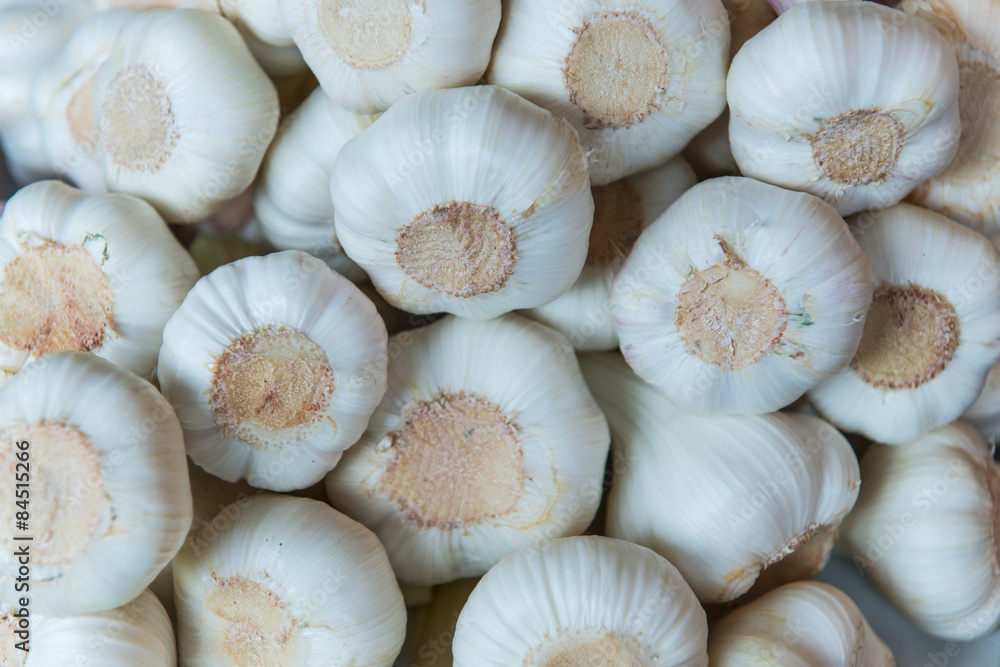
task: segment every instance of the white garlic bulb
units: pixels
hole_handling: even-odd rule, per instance
[[[1000,360],[1000,254],[985,237],[936,213],[905,203],[882,211],[865,213],[849,219],[856,239],[870,259],[876,276],[874,299],[866,319],[861,343],[850,365],[809,392],[809,400],[822,415],[844,429],[886,444],[905,443],[956,419],[974,403],[992,365]]]
[[[236,29],[218,14],[192,9],[143,11],[122,28],[111,51],[94,78],[92,105],[99,138],[97,152],[109,190],[141,196],[154,205],[169,222],[194,222],[206,218],[228,200],[242,192],[252,182],[267,147],[275,133],[279,111],[276,89],[253,59]]]
[[[592,520],[599,504],[609,440],[606,421],[588,391],[568,342],[557,331],[512,313],[493,320],[477,321],[448,317],[419,330],[391,337],[388,389],[365,434],[325,480],[331,504],[373,529],[383,542],[398,578],[409,583],[430,585],[482,574],[508,554],[546,538],[580,534]]]
[[[618,347],[618,337],[611,311],[612,282],[631,250],[641,231],[656,219],[684,192],[698,181],[689,165],[681,158],[675,158],[663,166],[602,186],[591,187],[595,209],[586,262],[578,280],[569,290],[550,303],[522,312],[528,316],[552,327],[564,334],[578,351],[610,350]]]
[[[210,473],[231,483],[244,478],[254,487],[282,491],[305,488],[319,481],[339,461],[342,451],[359,439],[385,390],[387,332],[372,303],[349,281],[331,270],[324,262],[299,251],[286,251],[262,257],[249,257],[219,268],[198,282],[166,326],[157,370],[162,391],[176,409],[184,430],[187,450],[193,461]]]
[[[87,194],[53,180],[25,186],[8,201],[0,221],[0,376],[0,386],[25,365],[50,352],[72,350],[92,352],[152,381],[164,326],[198,277],[197,267],[151,206],[139,199],[123,195]]]
[[[744,175],[784,187],[809,192],[832,204],[842,215],[896,204],[919,183],[941,172],[954,157],[960,134],[958,103],[958,70],[953,50],[930,23],[873,2],[806,2],[788,10],[744,45],[733,61],[726,84],[731,117],[729,132],[733,154]]]
[[[895,661],[888,647],[874,632],[854,602],[843,592],[832,586],[817,582],[794,582],[769,592],[753,602],[728,614],[712,627],[707,646],[712,667],[773,667],[777,666],[828,667],[895,667]]]
[[[746,178],[725,177],[703,182],[687,192],[660,218],[643,232],[614,282],[611,301],[623,353],[636,372],[684,410],[693,414],[765,413],[786,406],[821,380],[839,372],[854,355],[863,331],[864,314],[871,301],[873,279],[869,262],[834,209],[811,195],[792,192]]]
[[[751,598],[782,583],[813,576],[825,567],[839,523],[855,503],[860,485],[858,462],[849,444],[835,428],[818,418],[782,413],[705,418],[682,416],[655,390],[632,373],[616,354],[581,355],[581,368],[610,424],[613,444],[612,469],[615,475],[608,500],[606,534],[650,547],[674,563],[703,603],[728,603],[744,596]]]
[[[182,544],[192,520],[192,506],[181,428],[171,407],[152,385],[96,356],[79,352],[63,352],[45,356],[0,391],[0,466],[11,481],[1,493],[3,505],[0,511],[5,540],[9,546],[0,557],[0,601],[12,606],[24,593],[19,577],[18,547],[29,550],[31,609],[38,614],[65,617],[112,609],[132,601],[149,585]],[[26,471],[31,485],[26,510],[15,505],[15,471]],[[15,531],[17,511],[27,512],[26,529]],[[18,536],[32,536],[32,541],[11,541]]]
[[[468,86],[478,82],[490,59],[490,50],[500,22],[500,0],[289,0],[277,0],[282,21],[327,95],[339,105],[354,113],[374,113],[383,111],[408,94],[435,89]]]
[[[533,0],[508,0],[486,80],[510,89],[572,123],[593,160],[590,170],[593,183],[599,186],[659,164],[677,154],[699,132],[720,114],[725,106],[725,79],[730,33],[726,12],[719,0],[689,2],[682,0],[585,0],[557,5]]]
[[[591,665],[706,667],[709,663],[706,648],[707,624],[704,610],[674,565],[650,550],[627,542],[604,537],[590,536],[559,539],[517,552],[498,563],[479,582],[459,616],[453,646],[455,667],[545,667]]]
[[[985,444],[970,425],[956,421],[900,448],[873,444],[864,455],[861,466],[864,483],[857,505],[843,525],[843,541],[860,571],[871,579],[884,595],[922,630],[938,637],[964,641],[983,636],[1000,626],[1000,467],[992,457],[992,447]]]
[[[293,75],[306,70],[307,66],[291,35],[281,20],[278,0],[216,0],[223,15],[237,27],[255,58],[265,71],[273,77]]]
[[[477,86],[457,89],[430,91],[407,96],[339,151],[331,184],[336,234],[348,255],[368,273],[376,287],[391,304],[414,313],[450,312],[464,317],[487,319],[515,309],[531,308],[553,300],[576,281],[585,262],[594,210],[585,157],[572,127],[507,90],[494,86]]]
[[[193,535],[174,559],[175,592],[179,621],[177,631],[181,663],[187,667],[301,667],[337,664],[361,667],[391,667],[405,637],[406,615],[403,600],[380,542],[370,531],[319,501],[264,493],[224,508],[216,520]]]

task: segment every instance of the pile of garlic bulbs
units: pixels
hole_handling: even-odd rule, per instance
[[[947,642],[985,638],[1000,629],[1000,204],[1000,10],[992,0],[229,0],[0,0],[0,150],[19,189],[0,203],[0,574],[0,665],[487,667],[786,665],[892,667],[894,655],[847,592],[812,580],[839,553],[921,632]]]

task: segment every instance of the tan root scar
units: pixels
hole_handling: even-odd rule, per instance
[[[618,667],[652,667],[656,664],[645,647],[634,637],[601,629],[594,630],[564,631],[548,644],[537,648],[524,660],[523,667],[580,667],[585,666]]]
[[[100,129],[101,139],[111,160],[119,166],[133,171],[155,172],[167,162],[175,148],[180,135],[173,112],[171,102],[161,81],[149,66],[141,63],[119,71],[108,87],[106,100],[101,112]]]
[[[592,191],[595,207],[594,221],[590,237],[586,266],[609,266],[621,261],[628,255],[642,231],[643,217],[640,193],[625,180],[621,180],[608,185],[592,187]]]
[[[1000,108],[1000,74],[993,67],[981,62],[964,62],[959,65],[960,81],[959,108],[961,120],[961,133],[958,150],[954,159],[939,178],[945,182],[957,182],[987,178],[996,172],[1000,163],[1000,128],[994,118],[995,111]]]
[[[302,631],[300,623],[292,617],[284,602],[265,586],[241,577],[231,577],[218,580],[208,597],[206,604],[207,611],[219,617],[224,622],[224,636],[211,638],[216,645],[220,646],[231,661],[239,667],[291,667],[296,664],[298,649]]]
[[[326,38],[329,47],[348,65],[359,70],[380,70],[397,63],[405,56],[413,40],[413,16],[406,0],[323,0],[317,5],[319,28]]]
[[[865,185],[882,182],[890,176],[898,161],[899,154],[904,142],[903,126],[892,114],[876,110],[855,110],[826,121],[821,129],[811,139],[815,164],[830,180],[845,185]]]

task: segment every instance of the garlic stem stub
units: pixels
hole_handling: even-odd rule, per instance
[[[613,284],[612,308],[624,356],[638,374],[684,411],[702,415],[769,412],[787,406],[820,381],[839,372],[854,355],[862,335],[864,315],[872,299],[873,278],[869,262],[839,215],[828,205],[808,194],[792,192],[746,178],[724,177],[700,183],[685,193],[669,210],[642,233]]]
[[[331,183],[336,235],[349,257],[366,271],[381,294],[393,305],[414,313],[447,312],[474,319],[490,319],[512,310],[536,307],[553,300],[575,283],[585,263],[594,212],[585,155],[571,126],[511,92],[493,85],[413,93],[397,103],[362,133],[345,144],[337,158]]]
[[[196,266],[152,207],[140,199],[126,195],[88,194],[54,180],[26,185],[7,202],[0,223],[0,387],[29,363],[47,354],[63,350],[89,351],[152,381],[163,328],[199,275]]]
[[[635,375],[616,354],[580,355],[583,373],[609,423],[613,442],[612,465],[614,477],[607,505],[606,534],[649,547],[675,564],[703,604],[718,604],[749,600],[783,583],[815,576],[826,566],[839,523],[855,504],[860,483],[858,462],[847,440],[828,423],[810,416],[782,413],[705,418],[682,416],[662,395]]]
[[[869,258],[875,274],[874,300],[864,323],[864,333],[857,353],[846,368],[809,391],[809,400],[822,415],[845,430],[859,433],[884,444],[904,444],[960,417],[975,401],[992,365],[1000,361],[1000,257],[987,238],[936,213],[908,204],[901,204],[883,211],[863,213],[849,220],[855,237]]]
[[[371,532],[324,503],[313,500],[264,493],[224,508],[216,519],[193,535],[174,559],[175,595],[178,611],[178,640],[181,663],[188,667],[292,667],[335,664],[362,667],[391,667],[405,637],[406,614],[401,594],[381,544]]]
[[[513,314],[484,322],[447,317],[424,328],[391,337],[388,388],[364,435],[325,480],[331,504],[372,529],[384,543],[398,579],[407,583],[433,585],[482,574],[508,554],[544,539],[582,533],[594,517],[600,501],[609,437],[605,420],[586,387],[567,339],[547,327]]]
[[[705,614],[690,588],[672,564],[647,548],[607,537],[589,536],[551,540],[535,548],[526,548],[502,560],[481,579],[459,616],[453,643],[454,667],[557,667],[565,665],[593,665],[707,667],[706,639],[708,630]]]
[[[958,69],[953,49],[928,22],[872,2],[805,2],[790,9],[746,43],[733,60],[726,84],[731,117],[729,131],[733,154],[744,176],[813,194],[833,205],[841,215],[894,205],[922,182],[942,172],[952,160],[960,142]]]
[[[654,221],[682,194],[697,182],[694,172],[682,158],[675,158],[664,165],[610,184],[591,188],[595,206],[594,221],[590,236],[587,259],[578,281],[566,292],[550,303],[522,312],[526,315],[563,333],[578,351],[614,350],[619,343],[611,311],[612,282],[642,230]]]
[[[252,57],[235,27],[216,13],[190,9],[145,10],[121,30],[112,51],[95,76],[93,87],[93,110],[99,134],[97,152],[109,190],[136,195],[148,200],[169,222],[196,222],[206,218],[250,185],[276,129],[279,111],[276,89]]]
[[[922,630],[940,638],[966,642],[993,632],[1000,624],[1000,467],[992,456],[993,446],[985,444],[971,425],[956,421],[902,447],[871,445],[860,463],[865,482],[856,507],[843,524],[843,542],[860,572],[871,579],[882,594]]]
[[[254,487],[278,491],[302,489],[318,482],[339,461],[342,451],[359,439],[385,390],[387,332],[373,304],[350,281],[332,271],[324,262],[300,251],[286,251],[262,257],[250,257],[222,266],[197,282],[165,329],[158,370],[162,392],[173,403],[184,428],[187,451],[193,461],[210,473],[231,483],[244,478]]]
[[[832,586],[817,582],[794,582],[765,594],[757,600],[728,614],[711,628],[708,644],[709,661],[713,667],[743,667],[751,665],[799,665],[813,667],[896,667],[891,651],[875,633],[854,602],[843,592]]]
[[[375,113],[383,111],[408,94],[435,89],[470,86],[481,78],[490,60],[490,50],[500,22],[501,0],[277,0],[282,22],[328,96],[343,108],[356,113]]]
[[[27,451],[31,489],[28,531],[15,531],[15,484],[0,490],[3,550],[0,560],[0,603],[13,606],[25,593],[17,591],[18,562],[14,537],[30,534],[31,612],[44,616],[67,617],[114,609],[136,598],[154,579],[181,546],[192,522],[192,503],[180,426],[170,405],[149,383],[95,355],[79,352],[59,352],[44,357],[0,391],[0,466],[13,481],[19,452]]]

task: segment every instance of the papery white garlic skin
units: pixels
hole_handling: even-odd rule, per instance
[[[489,82],[506,87],[572,123],[593,161],[590,168],[593,184],[602,185],[660,164],[680,152],[684,145],[721,113],[725,106],[725,77],[730,35],[726,12],[719,0],[706,0],[696,3],[679,0],[640,0],[631,2],[588,0],[578,2],[548,3],[531,0],[504,1],[504,16],[486,77]]]
[[[687,191],[668,211],[643,232],[617,276],[612,291],[612,307],[624,356],[637,373],[687,413],[706,415],[770,412],[788,405],[820,381],[839,372],[854,355],[862,335],[864,315],[871,301],[873,281],[870,264],[839,215],[828,205],[808,194],[792,192],[746,178],[724,177],[701,183]]]
[[[767,0],[777,14],[781,14],[796,5],[805,2],[818,1],[816,0]],[[854,1],[852,0],[827,0],[830,1]]]
[[[734,58],[726,84],[731,117],[729,132],[733,154],[743,174],[782,187],[809,192],[824,199],[844,215],[897,203],[921,182],[941,172],[953,158],[959,143],[958,72],[953,50],[931,24],[872,2],[806,2],[789,10],[747,42]]]
[[[248,257],[217,269],[197,283],[166,327],[157,370],[162,391],[176,408],[184,430],[188,455],[205,470],[231,483],[244,478],[255,487],[281,491],[305,488],[319,481],[339,461],[342,451],[359,439],[385,390],[387,332],[373,305],[357,288],[318,259],[299,251],[286,251],[262,257]]]
[[[584,153],[571,126],[507,90],[494,86],[477,86],[457,89],[429,91],[406,96],[339,151],[331,183],[336,234],[348,255],[366,271],[381,294],[393,305],[414,313],[448,312],[473,319],[488,319],[512,310],[534,307],[555,299],[576,281],[585,262],[594,210]]]
[[[865,332],[856,356],[843,371],[810,390],[809,399],[818,411],[841,428],[887,444],[904,444],[960,417],[976,399],[992,365],[1000,359],[1000,254],[985,237],[936,213],[908,204],[901,204],[882,211],[861,214],[849,220],[855,237],[871,261],[876,280],[874,301],[866,316]]]
[[[809,581],[791,583],[769,592],[747,605],[729,613],[713,626],[708,645],[710,664],[720,667],[744,667],[752,665],[808,665],[812,667],[896,667],[891,651],[875,633],[856,605],[846,594],[834,587],[823,583]]]
[[[883,594],[923,631],[945,639],[968,641],[993,631],[1000,623],[1000,467],[992,457],[992,446],[986,445],[970,425],[957,421],[903,446],[872,445],[862,459],[863,489],[856,507],[843,524],[843,541],[860,571],[870,577]]]
[[[478,321],[447,317],[424,328],[391,337],[388,389],[366,432],[325,480],[331,504],[373,529],[385,545],[398,579],[409,583],[431,585],[482,574],[509,553],[547,538],[581,534],[594,517],[600,500],[609,439],[606,422],[586,387],[568,341],[557,331],[512,313],[493,320]]]
[[[694,172],[682,158],[675,158],[664,165],[607,185],[592,188],[595,204],[595,217],[587,259],[579,279],[571,288],[553,301],[522,313],[563,333],[578,351],[610,350],[618,347],[618,337],[611,311],[610,300],[613,280],[641,231],[655,220],[684,192],[698,182]]]
[[[222,14],[237,27],[257,61],[268,74],[274,77],[292,75],[306,70],[307,66],[292,37],[281,21],[278,0],[217,0]]]

